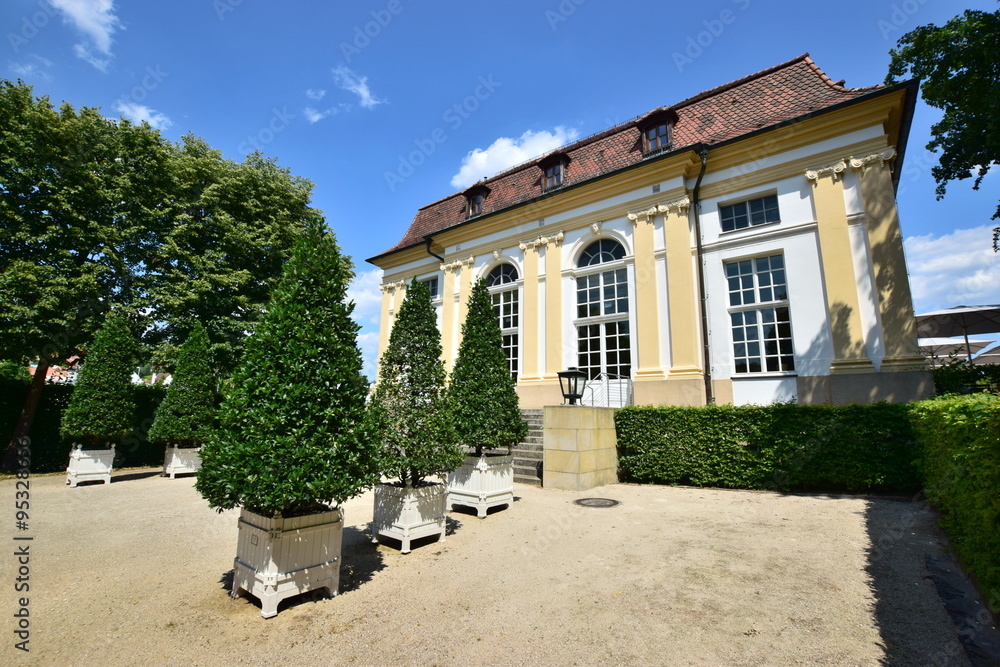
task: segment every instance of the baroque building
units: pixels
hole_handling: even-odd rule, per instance
[[[383,269],[380,355],[384,350],[407,283],[413,278],[430,283],[439,318],[445,364],[453,364],[473,279],[485,278],[492,293],[510,367],[524,409],[561,403],[557,372],[576,366],[588,374],[590,402],[651,404],[762,403],[793,400],[803,404],[917,400],[933,393],[933,384],[918,345],[895,197],[917,90],[917,81],[852,89],[832,80],[806,55],[658,109],[510,169],[420,209],[400,242],[368,261]]]

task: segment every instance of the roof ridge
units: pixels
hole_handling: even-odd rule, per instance
[[[715,87],[669,106],[660,106],[587,136],[567,143],[511,166],[501,171],[477,181],[486,183],[520,170],[539,161],[543,158],[554,153],[567,152],[572,148],[578,148],[621,130],[653,114],[666,110],[678,109],[719,93],[790,66],[804,60],[809,64],[825,82],[833,86],[830,78],[811,60],[808,51],[800,56],[779,64]],[[840,86],[840,90],[847,90]]]
[[[675,104],[667,108],[679,109],[685,106],[689,106],[708,97],[714,96],[748,82],[768,75],[802,61],[812,62],[808,52],[792,59],[729,82],[701,92],[680,102]]]
[[[835,82],[812,60],[807,52],[804,56],[804,60],[808,67],[821,77],[822,81],[832,88],[839,91],[857,91],[872,90],[884,87],[884,84],[878,84],[871,86],[855,88],[850,88],[842,84],[847,81],[843,79]]]

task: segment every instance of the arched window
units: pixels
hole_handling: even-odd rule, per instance
[[[631,367],[628,273],[623,261],[625,250],[621,244],[611,239],[601,239],[589,244],[579,258],[577,276],[577,309],[575,321],[578,341],[578,367],[587,372],[589,379],[594,379],[602,373],[619,377],[631,377]]]
[[[620,260],[625,256],[625,251],[621,244],[616,241],[609,239],[600,239],[589,245],[582,253],[578,265],[580,267],[585,267]]]
[[[519,368],[519,306],[517,281],[519,276],[516,267],[507,263],[502,263],[493,268],[486,277],[486,283],[491,295],[494,310],[499,322],[504,349],[512,379],[517,380]]]

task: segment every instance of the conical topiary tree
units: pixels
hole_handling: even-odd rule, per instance
[[[90,449],[106,448],[130,434],[133,426],[135,408],[131,380],[131,373],[137,353],[137,345],[126,317],[115,312],[110,312],[87,352],[69,403],[62,417],[61,434],[68,439],[86,443]]]
[[[347,300],[347,287],[353,275],[353,267],[321,220],[313,221],[295,247],[263,317],[246,344],[244,356],[219,411],[219,426],[201,452],[202,466],[197,474],[196,489],[219,511],[240,506],[263,516],[290,516],[321,510],[329,500],[340,504],[378,482],[374,445],[363,429],[368,383],[362,372],[362,357],[355,338],[359,327],[350,317],[355,305]]]
[[[447,473],[461,465],[464,455],[457,442],[451,414],[444,393],[446,374],[441,357],[441,342],[428,286],[415,280],[410,285],[392,328],[388,346],[380,361],[378,383],[369,408],[369,417],[373,432],[381,448],[380,467],[383,475],[399,480],[407,486],[418,486],[427,476]]]
[[[179,351],[176,368],[164,399],[157,408],[147,439],[151,442],[191,448],[203,445],[208,439],[213,427],[215,412],[214,377],[207,333],[201,324],[197,321]]]
[[[528,434],[528,426],[521,416],[518,398],[503,349],[501,331],[485,281],[480,279],[473,286],[469,300],[467,316],[462,326],[462,338],[448,390],[448,397],[454,417],[454,423],[459,442],[475,451],[475,456],[482,456],[484,450],[506,449],[507,453]]]

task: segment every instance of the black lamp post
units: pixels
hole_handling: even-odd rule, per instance
[[[575,367],[570,367],[568,370],[557,373],[559,379],[561,391],[565,401],[572,405],[577,405],[577,400],[582,399],[584,384],[587,378],[587,373]]]

